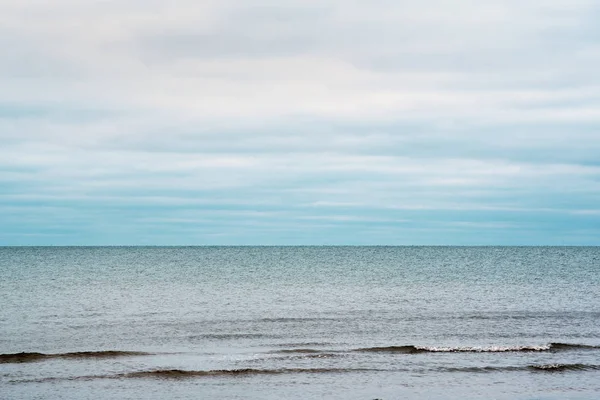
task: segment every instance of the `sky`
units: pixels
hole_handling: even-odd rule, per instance
[[[279,0],[275,1],[213,0],[0,0],[0,245],[600,245],[600,3],[596,0],[371,0]]]

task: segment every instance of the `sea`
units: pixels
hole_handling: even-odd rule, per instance
[[[248,247],[0,247],[0,399],[400,399],[600,399],[600,247]]]

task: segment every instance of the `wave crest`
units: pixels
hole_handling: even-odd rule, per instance
[[[362,348],[354,350],[354,351],[358,352],[393,353],[411,354],[422,353],[430,351],[427,348],[410,345],[406,345],[404,346],[394,346],[380,347]]]
[[[108,358],[112,358],[132,356],[150,355],[150,353],[130,351],[123,351],[110,350],[106,351],[96,351],[74,352],[48,354],[36,352],[26,352],[7,354],[0,354],[0,363],[21,363],[36,362],[51,359],[87,359]]]
[[[555,372],[578,371],[585,371],[600,370],[600,365],[588,364],[548,364],[544,365],[533,365],[511,366],[484,366],[462,367],[444,367],[432,369],[436,372],[477,373],[508,372],[522,371],[539,372]]]
[[[156,379],[173,380],[199,378],[222,377],[241,377],[259,375],[305,374],[345,373],[367,371],[377,371],[372,369],[331,368],[297,368],[275,369],[257,369],[247,368],[245,369],[217,370],[192,370],[170,369],[162,369],[150,370],[108,375],[95,375],[64,377],[48,377],[39,379],[27,380],[19,380],[11,381],[11,383],[22,383],[64,381],[107,379]]]
[[[556,372],[577,371],[581,371],[600,370],[600,365],[581,364],[577,363],[578,364],[556,364],[536,365],[528,366],[531,370],[539,372]]]
[[[315,349],[305,348],[295,348],[291,349],[284,349],[272,351],[271,353],[276,354],[313,354],[322,353],[323,351]]]
[[[359,352],[371,352],[394,353],[410,354],[427,353],[491,353],[514,352],[552,352],[576,350],[589,350],[600,349],[600,346],[585,345],[579,344],[555,343],[548,343],[550,344],[531,346],[490,346],[486,347],[468,346],[446,347],[440,346],[416,346],[412,345],[362,348],[353,350]]]
[[[208,370],[194,371],[177,369],[142,371],[118,375],[118,377],[127,378],[152,378],[177,379],[199,377],[239,376],[264,375],[294,374],[303,373],[309,374],[326,373],[335,373],[356,371],[352,369],[328,368],[301,368],[279,369],[257,369],[247,368],[245,369],[217,370]]]

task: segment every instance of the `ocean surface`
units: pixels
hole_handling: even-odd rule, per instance
[[[21,247],[0,249],[0,399],[486,399],[600,399],[600,247]]]

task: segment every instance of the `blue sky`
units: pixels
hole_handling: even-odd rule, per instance
[[[312,0],[247,1],[68,0],[42,1],[2,0],[0,10],[0,245],[210,245],[214,244],[557,245],[600,245],[600,26],[600,4],[595,0],[388,1]]]

